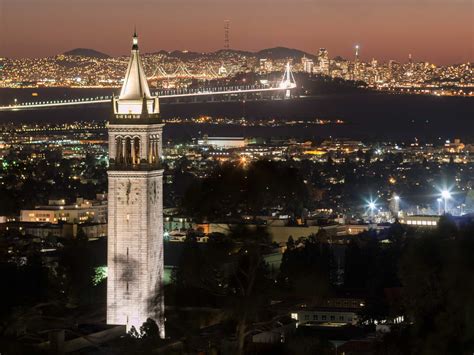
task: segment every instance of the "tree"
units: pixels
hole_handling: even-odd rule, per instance
[[[258,320],[269,304],[269,292],[271,292],[272,282],[268,276],[268,269],[263,257],[265,252],[268,248],[270,241],[270,237],[265,228],[261,227],[252,230],[244,226],[239,226],[231,232],[230,237],[236,244],[234,255],[235,263],[229,275],[229,304],[232,316],[236,323],[236,336],[238,344],[238,353],[243,355],[245,348],[245,339],[247,335],[248,328],[251,323]]]
[[[206,247],[205,255],[201,252],[193,235],[187,237],[180,263],[173,277],[173,286],[180,294],[182,303],[192,294],[193,298],[200,294],[205,298],[212,298],[221,305],[229,320],[233,322],[238,346],[238,352],[243,355],[245,348],[245,342],[251,323],[261,319],[265,312],[269,303],[269,295],[272,290],[273,282],[269,277],[267,265],[264,260],[264,255],[270,244],[270,237],[265,228],[258,227],[253,229],[241,225],[232,229],[228,236],[212,237]]]
[[[196,234],[192,232],[187,235],[183,245],[183,250],[177,268],[174,269],[172,275],[172,288],[173,300],[177,306],[201,306],[206,305],[211,306],[216,304],[218,298],[225,294],[222,287],[222,272],[221,268],[226,259],[230,250],[229,246],[222,244],[217,245],[216,242],[211,241],[205,246],[197,242]],[[193,297],[189,297],[192,293]]]
[[[191,184],[184,196],[181,207],[186,213],[199,219],[218,220],[240,219],[242,215],[247,214],[255,217],[259,214],[264,213],[273,208],[282,208],[285,213],[300,215],[303,209],[309,202],[309,197],[308,189],[297,169],[288,164],[263,161],[257,161],[244,168],[229,163],[218,167],[210,176]]]
[[[81,305],[95,303],[96,289],[94,285],[95,268],[100,265],[105,261],[101,253],[105,251],[105,241],[92,242],[88,242],[87,238],[80,228],[76,238],[66,242],[64,248],[60,253],[58,266],[56,272],[56,287],[64,293],[66,306],[70,308],[75,308]]]
[[[135,327],[132,327],[125,337],[124,336],[118,343],[120,354],[147,354],[151,353],[162,345],[164,341],[160,338],[159,331],[159,327],[153,319],[149,318],[140,326],[139,332]]]
[[[367,304],[364,310],[363,317],[370,322],[384,319],[389,316],[390,310],[389,305],[386,301],[385,290],[389,288],[396,288],[400,286],[400,282],[398,276],[398,265],[401,252],[402,244],[398,239],[400,232],[396,226],[388,233],[393,242],[388,244],[380,244],[378,239],[375,236],[368,233],[364,233],[354,238],[348,245],[345,252],[345,256],[344,287],[349,290],[356,290],[363,291],[366,296]]]
[[[354,237],[349,243],[346,248],[345,253],[344,276],[344,284],[346,288],[353,289],[361,288],[365,287],[365,282],[367,278],[368,268],[369,266],[366,258],[364,257],[363,252],[357,240]]]
[[[302,238],[295,243],[289,239],[287,248],[283,256],[280,270],[279,283],[282,289],[288,297],[302,297],[313,300],[320,300],[327,297],[331,291],[330,276],[334,263],[331,251],[328,244],[319,241],[315,235],[308,238]]]
[[[440,224],[440,228],[434,232],[411,241],[401,261],[400,270],[400,276],[403,286],[405,311],[409,321],[412,321],[411,334],[414,340],[414,346],[413,353],[422,354],[431,354],[435,353],[452,354],[472,353],[474,349],[474,326],[471,320],[474,319],[474,257],[474,237],[474,229],[472,225],[467,226],[460,230],[453,230],[453,226],[444,226]]]
[[[160,338],[159,334],[159,330],[158,326],[155,321],[149,318],[146,318],[148,319],[144,322],[140,328],[140,337],[143,339],[155,339],[155,340]]]

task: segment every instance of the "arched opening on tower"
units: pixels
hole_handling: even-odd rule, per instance
[[[127,166],[131,166],[140,164],[141,160],[141,142],[140,137],[127,137],[117,136],[115,139],[115,154],[114,159],[116,164]]]
[[[139,137],[135,137],[132,141],[132,162],[135,166],[135,164],[140,164],[140,141]]]
[[[116,147],[115,154],[115,161],[117,164],[121,164],[123,161],[123,141],[122,143],[123,138],[119,136],[115,138],[115,149]]]
[[[127,137],[125,140],[124,159],[124,161],[125,165],[129,165],[132,164],[132,141],[130,137]]]
[[[149,146],[149,161],[151,164],[155,164],[159,162],[159,158],[161,153],[159,147],[159,137],[155,135],[154,135],[150,137]]]

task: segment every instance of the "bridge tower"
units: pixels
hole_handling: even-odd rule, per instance
[[[225,20],[224,23],[224,49],[228,50],[229,48],[230,50],[230,40],[229,36],[230,28],[230,20]]]
[[[119,97],[112,99],[113,110],[108,129],[109,136],[108,205],[108,270],[107,293],[107,323],[125,325],[129,331],[133,325],[137,329],[149,318],[155,320],[160,329],[160,336],[164,338],[164,306],[162,294],[163,262],[163,200],[162,196],[163,170],[160,162],[162,154],[162,130],[164,125],[160,118],[158,98],[151,96],[139,54],[137,33],[133,37],[131,55],[123,85]]]
[[[290,98],[291,96],[291,91],[290,89],[295,87],[296,86],[296,82],[292,72],[290,62],[287,62],[287,63],[285,67],[285,71],[279,85],[281,89],[282,88],[287,88],[287,90],[285,90],[285,98]]]

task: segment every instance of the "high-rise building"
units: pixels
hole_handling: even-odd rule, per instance
[[[160,118],[158,98],[151,96],[139,54],[137,34],[134,34],[130,61],[119,97],[112,100],[113,110],[108,129],[109,133],[109,151],[108,192],[109,200],[108,223],[108,268],[107,301],[107,323],[127,325],[127,331],[133,326],[137,329],[149,318],[155,320],[159,327],[161,337],[164,337],[164,307],[162,294],[163,260],[163,201],[162,194],[163,170],[160,161],[162,154],[162,130],[164,125]]]
[[[370,69],[369,74],[370,72],[370,76],[367,78],[369,82],[369,84],[373,85],[380,80],[379,74],[378,71],[378,62],[374,57],[371,62]]]
[[[303,56],[301,60],[302,65],[303,67],[303,71],[307,73],[311,74],[313,73],[314,63],[312,59],[306,58],[306,56]]]
[[[329,75],[329,66],[330,68],[329,55],[327,49],[323,48],[320,48],[318,52],[317,59],[317,70],[320,74]]]
[[[360,72],[361,66],[359,53],[360,47],[361,46],[357,45],[355,47],[354,61],[352,65],[351,74],[351,80],[360,80]]]
[[[267,73],[272,71],[273,69],[273,63],[271,59],[263,58],[262,57],[259,61],[260,74],[261,73]]]

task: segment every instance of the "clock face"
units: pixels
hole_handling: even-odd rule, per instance
[[[138,186],[137,186],[133,184],[132,183],[130,179],[129,178],[127,182],[121,182],[119,183],[118,194],[117,200],[123,204],[129,205],[133,205],[137,203],[139,198],[140,194]]]

